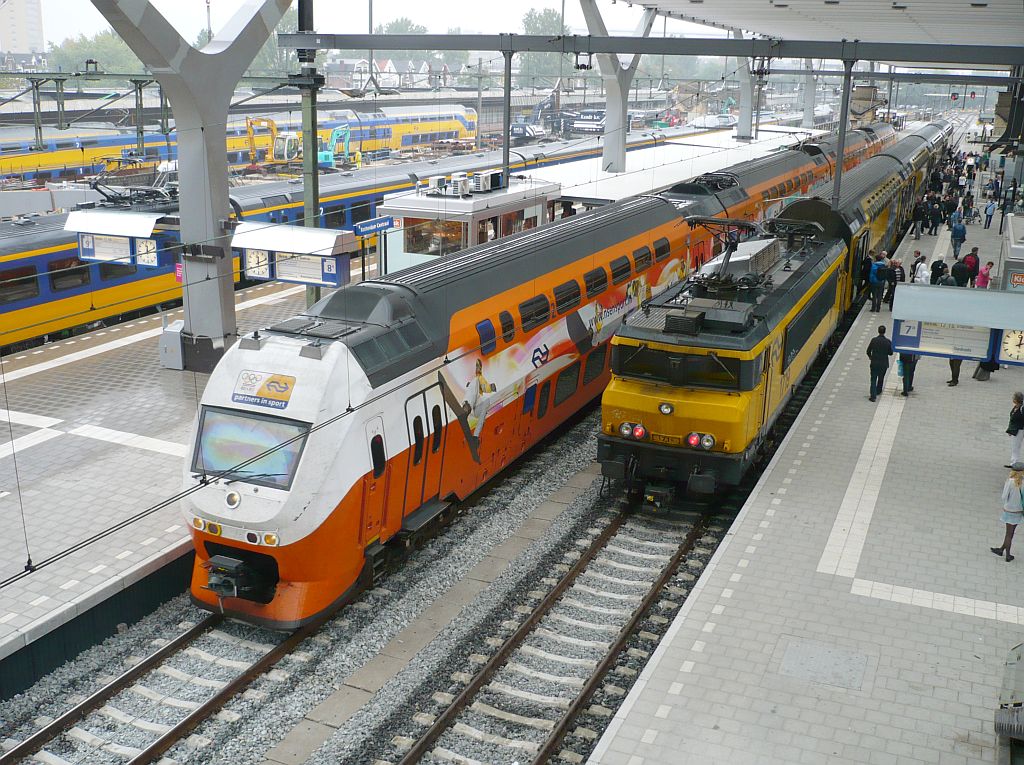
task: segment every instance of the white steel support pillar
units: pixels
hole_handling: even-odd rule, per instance
[[[851,60],[844,60],[844,73],[842,94],[841,98],[836,159],[833,188],[831,203],[833,209],[838,207],[841,191],[841,183],[845,159],[845,149],[847,134],[847,126],[849,115],[849,106],[851,91],[852,71],[855,61]]]
[[[807,73],[804,80],[803,107],[803,116],[801,126],[804,128],[814,128],[815,91],[816,85],[813,70],[813,61],[810,59],[805,59],[805,65]]]
[[[91,0],[96,7],[158,81],[171,106],[176,124],[179,171],[179,199],[183,253],[184,315],[183,349],[185,369],[208,372],[236,337],[233,264],[229,239],[229,205],[227,175],[226,126],[230,101],[237,83],[291,4],[291,0],[245,0],[223,29],[200,51],[192,47],[148,0]]]
[[[602,169],[608,172],[626,172],[626,149],[628,126],[628,96],[630,87],[642,54],[634,54],[628,66],[624,66],[616,54],[596,54],[606,92],[606,116],[602,155]],[[583,13],[590,33],[595,36],[608,36],[608,32],[595,0],[580,0]],[[646,8],[636,30],[638,37],[648,37],[658,12],[655,8]]]
[[[752,140],[754,86],[751,71],[750,59],[746,57],[738,57],[737,62],[738,66],[737,73],[740,88],[739,111],[736,138],[740,140]],[[734,28],[731,32],[733,38],[739,40],[743,39],[743,32]]]

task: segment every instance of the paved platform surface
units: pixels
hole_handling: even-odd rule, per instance
[[[158,346],[161,318],[148,317],[4,358],[0,427],[0,513],[6,532],[0,536],[0,581],[23,570],[28,554],[36,564],[180,491],[182,458],[187,450],[186,439],[208,376],[160,368]],[[178,506],[174,504],[0,590],[0,659],[5,657],[181,554],[189,540]],[[239,330],[248,331],[295,314],[304,304],[304,287],[276,284],[243,290],[236,296]]]
[[[988,551],[1003,540],[999,499],[1010,449],[1005,431],[1012,392],[1024,389],[1024,369],[1004,367],[983,384],[971,379],[974,363],[965,362],[958,387],[947,387],[949,368],[945,359],[923,358],[918,365],[913,394],[900,398],[901,382],[891,367],[880,401],[869,403],[866,346],[881,321],[891,327],[891,315],[864,310],[723,544],[588,762],[610,765],[693,762],[765,765],[803,763],[923,763],[949,765],[997,761],[993,721],[1007,650],[1024,639],[1024,538],[1011,564]],[[981,247],[982,261],[999,259],[997,230],[970,225],[967,245]],[[899,255],[917,248],[932,256],[949,250],[949,234],[906,241]]]

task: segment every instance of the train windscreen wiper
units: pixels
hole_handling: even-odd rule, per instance
[[[738,383],[738,379],[728,368],[720,359],[716,353],[710,352],[708,355],[724,370],[731,380]]]

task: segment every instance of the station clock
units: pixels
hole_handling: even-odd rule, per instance
[[[1020,365],[1024,365],[1024,330],[1017,329],[1013,330],[1007,329],[1002,331],[1001,339],[999,349],[999,362]]]

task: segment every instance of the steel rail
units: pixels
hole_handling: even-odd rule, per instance
[[[504,666],[510,656],[533,631],[542,618],[553,608],[564,593],[623,525],[627,516],[619,513],[601,532],[577,561],[527,618],[494,654],[446,709],[416,741],[400,761],[398,765],[413,765],[421,760],[433,745],[499,669]]]
[[[128,687],[132,682],[161,664],[168,658],[191,644],[199,637],[220,624],[224,617],[219,614],[211,614],[196,625],[151,654],[54,720],[0,756],[0,765],[12,764],[41,750],[76,722]]]
[[[317,632],[322,626],[335,617],[343,604],[339,604],[339,608],[332,608],[311,622],[293,632],[285,639],[200,706],[129,761],[126,765],[148,765],[156,761],[172,747],[183,739],[199,725],[275,664],[290,653],[306,639]]]
[[[629,620],[568,709],[561,717],[532,761],[532,765],[541,765],[547,762],[553,757],[570,727],[612,667],[640,623],[660,596],[664,588],[705,530],[705,523],[703,517],[694,527],[680,545]]]

